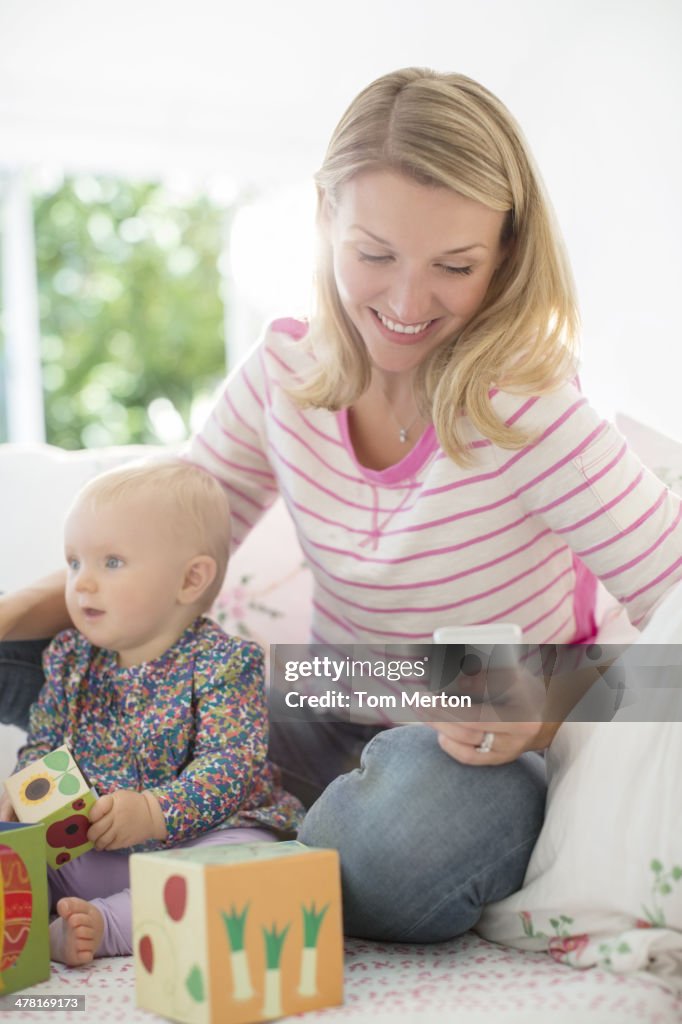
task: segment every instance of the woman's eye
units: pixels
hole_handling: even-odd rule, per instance
[[[115,556],[109,556],[106,560],[105,564],[107,568],[111,568],[112,569],[121,567],[123,564],[123,560]]]
[[[391,259],[391,255],[378,255],[370,254],[359,251],[358,254],[358,258],[362,261],[373,263],[383,263],[387,262]]]
[[[471,274],[473,270],[473,266],[458,267],[447,265],[442,265],[442,268],[449,274],[467,275]]]

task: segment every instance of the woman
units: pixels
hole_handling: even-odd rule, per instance
[[[190,447],[190,457],[225,482],[239,541],[279,492],[285,499],[315,578],[313,641],[331,643],[426,642],[438,625],[515,620],[531,643],[581,643],[594,636],[595,572],[624,603],[637,624],[682,573],[680,504],[630,456],[619,436],[590,409],[572,379],[577,317],[570,276],[551,213],[520,132],[500,101],[464,76],[409,69],[382,77],[357,97],[338,125],[317,180],[319,193],[318,306],[309,324],[279,320],[228,382],[207,423]],[[482,907],[519,887],[542,820],[544,797],[542,751],[552,739],[553,726],[499,721],[485,732],[473,723],[383,730],[365,749],[362,769],[333,781],[315,803],[300,834],[306,843],[340,848],[346,929],[353,935],[408,941],[435,941],[475,925]],[[315,726],[273,723],[270,754],[287,769],[290,788],[313,795],[356,762],[362,745],[377,729],[329,721]],[[51,584],[2,601],[0,632],[19,637],[62,624]]]

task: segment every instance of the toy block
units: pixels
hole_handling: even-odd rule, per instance
[[[0,996],[30,986],[48,978],[50,973],[48,930],[48,903],[44,832],[43,824],[25,824],[13,822],[0,822]]]
[[[45,826],[45,835],[48,866],[58,868],[91,849],[93,844],[88,841],[89,813],[98,795],[84,777],[68,747],[64,745],[28,765],[5,781],[5,787],[19,821],[25,823],[42,822]]]
[[[343,949],[339,863],[337,851],[309,848],[296,841],[201,847],[134,854],[130,860],[134,952],[137,1002],[140,1007],[187,1024],[246,1024],[342,1003],[343,994]]]

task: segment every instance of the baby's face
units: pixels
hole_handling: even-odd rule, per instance
[[[119,652],[120,664],[134,664],[159,655],[166,647],[156,650],[168,632],[172,644],[178,607],[177,596],[182,585],[188,557],[184,545],[179,543],[163,518],[162,505],[145,499],[123,498],[94,504],[86,499],[75,506],[67,520],[65,528],[65,553],[67,564],[66,602],[73,623],[94,645]]]

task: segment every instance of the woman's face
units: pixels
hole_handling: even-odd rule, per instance
[[[374,367],[388,373],[410,372],[441,343],[459,333],[481,306],[494,272],[505,256],[500,237],[506,215],[448,189],[423,185],[393,171],[363,172],[345,184],[335,208],[326,207],[325,220],[333,252],[334,275],[342,305],[362,337]]]

